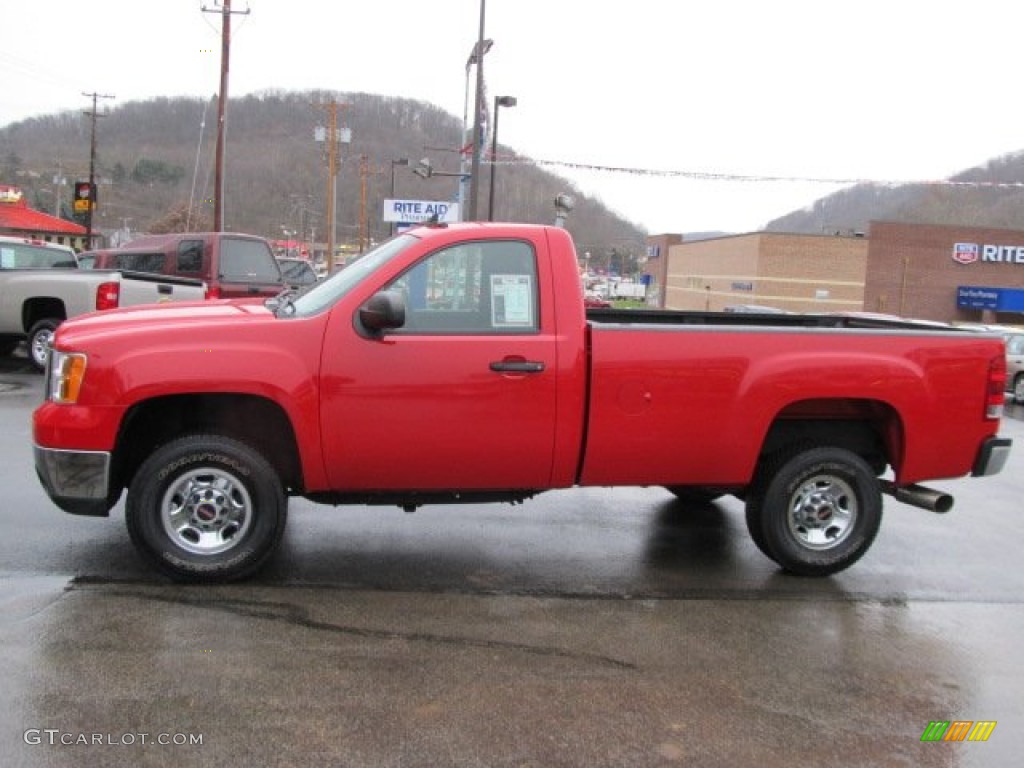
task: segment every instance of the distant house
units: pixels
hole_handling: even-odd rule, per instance
[[[86,228],[72,222],[29,208],[20,188],[8,185],[0,185],[0,235],[26,237],[67,245],[80,251],[86,249]]]

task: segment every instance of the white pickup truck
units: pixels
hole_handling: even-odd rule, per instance
[[[22,340],[27,340],[29,358],[40,371],[45,368],[51,338],[58,325],[68,318],[94,311],[134,305],[182,301],[202,301],[205,295],[205,284],[199,280],[132,272],[79,270],[74,252],[68,247],[25,238],[0,237],[0,354],[10,355]]]

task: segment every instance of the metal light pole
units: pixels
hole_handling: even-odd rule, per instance
[[[517,105],[517,101],[516,97],[510,96],[499,96],[495,98],[494,107],[491,155],[491,167],[489,197],[488,212],[488,221],[494,221],[494,207],[497,165],[498,127],[499,107],[513,107]]]
[[[481,52],[477,62],[473,139],[473,151],[470,182],[469,201],[469,212],[467,220],[476,221],[478,217],[478,192],[481,150],[480,134],[481,130],[481,114],[483,94],[483,56]],[[480,0],[479,29],[477,48],[482,52],[484,46],[485,16],[485,0]]]
[[[404,158],[393,159],[390,161],[391,165],[391,175],[389,196],[393,200],[395,196],[395,170],[396,166],[409,166],[409,158],[403,157]],[[390,228],[391,235],[395,233],[395,223],[391,221]]]
[[[457,200],[459,204],[460,216],[462,220],[466,219],[466,209],[467,188],[470,177],[467,167],[466,150],[475,146],[474,140],[470,135],[468,121],[470,71],[473,66],[479,64],[486,53],[492,48],[494,40],[486,39],[474,44],[466,63],[465,72],[465,89],[464,108],[460,154],[460,172],[461,176],[457,191]]]

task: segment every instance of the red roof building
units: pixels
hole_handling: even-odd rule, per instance
[[[20,188],[7,185],[0,185],[0,235],[28,237],[71,246],[77,250],[86,249],[86,228],[75,223],[29,208]]]

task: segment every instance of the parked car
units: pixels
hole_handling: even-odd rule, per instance
[[[0,269],[76,268],[78,264],[74,250],[67,246],[32,238],[8,236],[0,236]]]
[[[278,257],[277,259],[284,281],[293,288],[300,288],[314,283],[319,279],[317,274],[309,260],[295,257]]]
[[[1011,393],[1011,400],[1019,404],[1024,404],[1024,327],[978,323],[957,323],[955,327],[985,333],[999,333],[1004,337],[1007,373],[1006,380],[1006,391]]]
[[[1012,392],[1012,399],[1017,403],[1024,403],[1024,330],[1003,332],[1006,346],[1007,386],[1008,391]]]
[[[128,247],[80,253],[80,264],[86,268],[127,270],[198,279],[207,283],[207,299],[274,296],[287,286],[269,243],[264,238],[236,233],[175,233],[143,236],[131,242]]]

